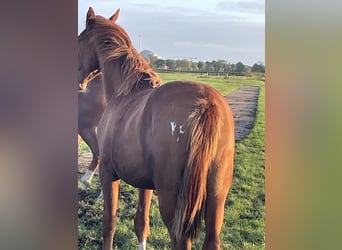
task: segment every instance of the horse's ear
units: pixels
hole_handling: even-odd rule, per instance
[[[119,16],[120,10],[119,8],[109,19],[110,20],[114,23],[116,22]]]
[[[86,25],[87,27],[95,22],[95,18],[96,16],[94,11],[92,7],[89,7],[89,9],[87,13],[86,21]]]

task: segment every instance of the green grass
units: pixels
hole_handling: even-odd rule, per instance
[[[265,200],[264,179],[265,167],[264,163],[265,155],[264,137],[265,117],[265,91],[263,82],[256,80],[228,79],[212,77],[206,78],[199,78],[197,74],[160,73],[164,83],[175,80],[188,80],[197,81],[209,84],[218,89],[222,94],[226,95],[244,85],[260,86],[260,92],[257,115],[253,129],[249,135],[236,144],[235,167],[233,183],[226,202],[224,222],[220,237],[222,249],[265,249]],[[78,245],[79,249],[100,249],[101,242],[102,204],[93,204],[100,191],[98,176],[95,175],[91,189],[84,193],[80,191],[79,207],[78,214],[79,222],[78,226],[79,234]],[[121,181],[116,235],[115,233],[115,249],[137,249],[138,242],[134,233],[133,222],[137,198],[137,190]],[[170,249],[168,233],[160,217],[157,198],[154,194],[150,212],[150,220],[151,232],[148,242],[148,248],[157,250]],[[193,249],[200,249],[204,236],[203,231],[198,240],[193,242]],[[89,151],[87,147],[82,141],[79,152]]]
[[[231,78],[225,79],[224,77],[220,76],[219,78],[215,76],[205,77],[206,78],[201,77],[201,74],[191,73],[159,73],[159,75],[162,79],[164,83],[177,80],[186,80],[199,82],[208,84],[212,86],[218,90],[225,96],[242,86],[246,85],[246,82],[248,82],[248,85],[258,85],[262,82],[254,79],[244,80],[237,78]]]
[[[88,146],[86,146],[88,145],[83,142],[85,141],[81,141],[81,142],[78,149],[78,153],[83,153],[90,152],[90,150]]]

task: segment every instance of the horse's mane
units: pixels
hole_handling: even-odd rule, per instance
[[[86,78],[79,84],[81,88],[81,89],[85,89],[88,85],[88,83],[100,74],[102,73],[97,69],[93,70],[95,71],[90,72]]]
[[[126,95],[130,93],[134,86],[142,80],[147,80],[153,88],[159,87],[162,83],[162,82],[158,75],[142,57],[133,46],[131,41],[128,35],[123,28],[116,24],[114,24],[109,20],[97,15],[94,27],[94,35],[97,42],[96,43],[97,48],[100,52],[105,62],[113,59],[117,59],[123,56],[125,56],[124,62],[121,69],[123,81],[117,92],[117,95]]]

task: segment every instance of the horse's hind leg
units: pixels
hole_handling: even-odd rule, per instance
[[[90,165],[81,179],[82,183],[83,183],[82,188],[84,190],[89,186],[90,186],[92,178],[99,164],[99,151],[97,137],[95,130],[95,127],[84,129],[78,132],[80,134],[82,138],[89,147],[92,153],[93,158],[91,163]]]
[[[134,220],[134,224],[135,232],[138,238],[139,244],[139,250],[146,250],[146,241],[148,236],[150,232],[149,221],[149,212],[153,191],[154,190],[143,189],[139,189],[139,198],[137,211]]]
[[[221,196],[216,198],[216,200],[213,196],[212,198],[208,198],[206,207],[205,222],[206,233],[204,242],[203,249],[210,250],[217,250],[221,249],[219,236],[221,229],[223,221],[224,210],[225,198]]]
[[[170,235],[171,241],[171,249],[174,250],[180,250],[178,249],[186,250],[190,250],[191,248],[191,240],[187,238],[184,237],[183,239],[177,241],[172,233],[172,227],[174,219],[175,212],[177,201],[177,193],[176,191],[172,191],[170,190],[165,192],[161,192],[159,189],[157,192],[159,204],[159,208],[162,219],[167,228]]]
[[[230,171],[218,174],[216,171],[212,171],[208,179],[207,190],[206,208],[205,215],[205,238],[203,246],[203,250],[217,250],[221,249],[219,237],[223,222],[224,216],[224,208],[227,195],[231,184],[232,178],[232,171]]]

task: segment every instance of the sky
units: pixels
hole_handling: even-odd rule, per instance
[[[165,59],[189,59],[195,61],[225,60],[230,63],[242,62],[243,64],[251,66],[255,63],[261,62],[265,63],[265,0],[139,0],[78,0],[78,34],[84,29],[86,14],[89,6],[93,7],[96,14],[109,18],[119,7],[121,11],[117,23],[123,27],[129,35],[136,49],[139,49],[139,37],[141,50],[151,50]]]

